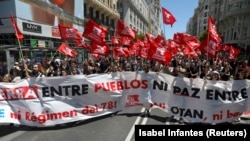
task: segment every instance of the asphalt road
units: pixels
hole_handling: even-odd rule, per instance
[[[135,141],[134,133],[135,125],[162,125],[166,126],[171,125],[190,125],[190,123],[182,122],[178,120],[169,118],[169,115],[157,108],[150,110],[150,116],[145,116],[144,114],[145,108],[138,107],[134,108],[129,108],[119,112],[115,115],[108,115],[84,121],[78,124],[69,123],[64,125],[59,125],[54,127],[34,128],[27,127],[23,126],[0,125],[0,141],[72,141],[131,141]],[[235,124],[249,124],[250,120],[242,120],[238,123],[231,124],[232,126]],[[225,123],[230,124],[232,123]]]

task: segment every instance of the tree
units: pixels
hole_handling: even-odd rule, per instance
[[[145,34],[141,33],[140,33],[136,35],[135,40],[135,42],[138,38],[139,39],[145,38]]]
[[[198,37],[199,40],[202,41],[205,39],[208,33],[207,29],[206,31],[202,32]]]

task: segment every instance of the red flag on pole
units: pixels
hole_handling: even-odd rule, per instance
[[[163,22],[165,24],[170,24],[171,26],[172,28],[172,26],[176,21],[176,20],[172,13],[163,7],[162,6],[162,10]]]
[[[76,28],[62,25],[60,24],[58,24],[59,32],[60,30],[61,39],[64,40],[82,40],[82,36],[81,34]]]
[[[89,19],[86,25],[82,36],[100,45],[104,45],[106,44],[106,40],[105,39],[106,35],[108,32],[107,28],[100,25],[95,22],[91,19]]]
[[[17,24],[12,14],[13,13],[10,13],[11,21],[13,25],[15,32],[15,34],[18,40],[23,40],[24,37],[17,25]]]
[[[77,51],[76,51],[68,46],[67,44],[63,42],[64,43],[61,43],[60,47],[56,50],[59,50],[57,51],[64,55],[72,58],[75,58],[77,55],[78,54]]]
[[[134,39],[137,33],[137,31],[131,28],[127,25],[120,19],[118,19],[116,27],[116,34],[121,36],[130,37],[128,38]]]
[[[214,19],[210,16],[209,15],[208,24],[208,30],[209,38],[210,38],[214,39],[217,43],[221,43],[222,41],[222,40],[219,34],[218,34],[216,25]]]

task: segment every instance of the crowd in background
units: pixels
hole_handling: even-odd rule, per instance
[[[233,79],[237,80],[250,78],[250,72],[247,59],[238,60],[220,59],[210,59],[205,57],[201,58],[188,58],[182,55],[178,54],[172,58],[171,62],[167,65],[162,64],[158,62],[148,60],[140,57],[136,57],[132,56],[128,58],[115,59],[113,58],[101,57],[97,59],[90,58],[85,60],[80,64],[77,59],[71,59],[67,58],[61,61],[58,57],[53,58],[45,57],[42,62],[35,62],[25,56],[22,60],[15,62],[14,66],[8,72],[4,63],[0,61],[0,70],[1,82],[12,82],[14,83],[22,79],[25,79],[31,77],[51,77],[71,75],[85,75],[96,74],[109,73],[119,71],[133,71],[131,72],[139,71],[143,71],[143,65],[149,65],[150,71],[166,73],[177,77],[200,78],[204,79],[228,81]]]

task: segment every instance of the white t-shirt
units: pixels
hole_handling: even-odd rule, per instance
[[[19,81],[21,81],[21,77],[19,76],[17,76],[13,78],[12,82],[15,83]]]

